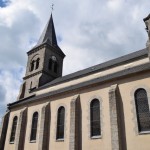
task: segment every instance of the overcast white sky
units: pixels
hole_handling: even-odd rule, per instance
[[[51,11],[51,3],[55,4],[53,13],[53,17],[58,41],[59,45],[66,55],[63,72],[64,75],[74,72],[120,56],[144,48],[147,39],[147,35],[145,31],[145,26],[143,20],[150,12],[150,0],[75,0],[11,0],[0,0],[0,90],[0,99],[1,105],[0,110],[3,112],[7,103],[10,103],[16,100],[23,77],[25,73],[25,69],[27,61],[27,57],[26,52],[30,50],[36,43],[49,18]]]

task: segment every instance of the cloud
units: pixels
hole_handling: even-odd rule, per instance
[[[20,86],[22,82],[20,79],[21,75],[22,77],[24,73],[24,69],[23,68],[21,69],[11,70],[7,70],[5,69],[4,71],[4,69],[0,71],[0,120],[1,122],[1,118],[6,110],[7,110],[7,104],[13,102],[14,102],[14,99],[15,101],[18,94],[19,90],[18,92]]]
[[[64,63],[64,75],[105,61],[131,52],[144,48],[147,38],[145,30],[144,31],[145,26],[142,19],[148,15],[150,6],[149,0],[138,0],[140,1],[132,0],[92,0],[81,0],[80,2],[73,0],[64,0],[60,1],[56,0],[53,15],[57,36],[59,39],[59,45],[66,55]],[[1,40],[0,49],[0,86],[2,90],[0,93],[1,96],[0,101],[2,101],[6,104],[16,100],[21,82],[24,75],[27,61],[27,57],[26,52],[32,48],[38,39],[50,15],[50,1],[48,0],[43,1],[37,0],[8,0],[5,7],[0,7],[0,42]]]
[[[107,4],[109,9],[110,9],[114,11],[119,11],[117,10],[121,9],[121,5],[123,4],[123,0],[108,0]]]

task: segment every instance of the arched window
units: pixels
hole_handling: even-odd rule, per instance
[[[31,66],[30,71],[33,71],[34,69],[34,65],[35,61],[34,60],[31,62]]]
[[[100,119],[100,103],[98,99],[94,99],[94,101],[93,99],[90,105],[90,115],[91,129],[91,136],[97,136],[101,135]]]
[[[36,112],[33,114],[32,123],[31,134],[30,139],[31,141],[35,141],[36,139],[37,130],[38,118],[38,112]]]
[[[52,56],[49,60],[49,70],[54,71],[52,72],[57,73],[58,69],[58,65],[57,58],[54,56]]]
[[[145,90],[143,89],[138,89],[135,93],[135,98],[136,110],[137,116],[138,126],[139,132],[148,131],[150,131],[150,114],[148,100],[147,94]]]
[[[11,133],[10,142],[14,142],[15,140],[15,136],[16,132],[17,124],[18,117],[16,115],[13,120],[12,128]]]
[[[37,58],[36,63],[36,69],[40,68],[39,67],[40,58]]]
[[[57,123],[57,139],[63,139],[64,137],[64,127],[65,113],[65,108],[61,106],[58,110]]]

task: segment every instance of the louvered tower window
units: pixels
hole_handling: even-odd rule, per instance
[[[61,106],[58,110],[58,114],[57,123],[57,139],[64,139],[64,128],[65,114],[65,108]]]
[[[15,140],[16,131],[18,118],[16,115],[13,120],[12,128],[11,133],[10,142],[14,142]]]
[[[58,71],[58,65],[57,58],[54,56],[52,56],[49,60],[49,70],[54,71],[52,72],[57,73]]]
[[[38,112],[35,112],[33,115],[32,122],[31,135],[30,139],[31,141],[35,141],[36,139],[37,131],[38,117]]]
[[[138,89],[135,93],[135,98],[136,110],[137,116],[138,126],[139,132],[150,131],[150,116],[149,107],[147,94],[145,90],[143,89]]]
[[[36,63],[36,68],[34,69],[38,69],[39,68],[40,58],[37,58]]]
[[[34,70],[34,66],[35,62],[34,59],[31,63],[31,66],[30,71],[33,71]]]
[[[100,103],[98,99],[94,99],[94,101],[93,99],[90,105],[90,115],[91,129],[91,136],[100,136],[101,134],[100,119]]]

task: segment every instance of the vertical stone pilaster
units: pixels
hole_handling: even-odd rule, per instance
[[[19,117],[18,122],[16,133],[16,134],[15,138],[16,136],[15,143],[15,150],[24,150],[24,146],[25,138],[26,131],[27,117],[27,108],[24,108],[20,113]]]
[[[117,90],[118,86],[116,85],[112,85],[109,90],[109,97],[110,113],[110,117],[111,133],[111,138],[112,150],[121,150],[120,141],[121,140],[119,136],[120,135],[119,130],[119,122],[118,113],[117,102],[118,104],[117,97]]]
[[[11,112],[7,112],[2,119],[0,133],[0,150],[3,150],[5,145],[5,141],[7,132],[9,119],[10,113]]]
[[[48,150],[49,148],[49,138],[50,134],[49,136],[50,130],[50,103],[45,104],[42,108],[41,113],[41,117],[40,121],[41,119],[40,123],[39,136],[38,150]]]
[[[79,95],[75,96],[71,101],[70,108],[70,128],[69,143],[69,150],[78,150],[79,148],[79,141],[80,137],[79,136],[80,134],[79,127],[80,129],[79,125],[80,117],[79,119],[80,115],[79,100]]]

